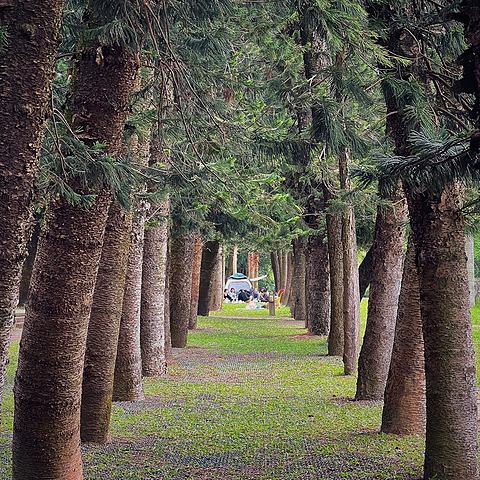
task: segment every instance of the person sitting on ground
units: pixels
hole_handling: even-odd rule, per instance
[[[230,300],[230,302],[235,302],[237,299],[237,295],[235,290],[233,286],[228,293],[229,294],[227,294]]]
[[[224,297],[224,301],[230,301],[228,294],[228,289],[224,289],[223,296]]]
[[[265,287],[262,287],[260,292],[259,299],[262,302],[268,302],[269,300],[269,294]]]
[[[257,288],[255,287],[253,287],[250,293],[251,293],[251,297],[253,301],[258,301],[259,299],[259,293]]]
[[[250,293],[243,289],[241,289],[238,295],[238,300],[241,301],[246,302],[250,300]]]

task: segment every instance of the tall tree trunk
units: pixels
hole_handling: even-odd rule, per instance
[[[166,307],[166,283],[167,271],[168,233],[169,228],[167,220],[160,220],[145,227],[144,253],[142,277],[141,310],[141,340],[142,374],[146,376],[160,376],[166,374],[166,358],[165,345],[166,327],[165,323]],[[169,202],[165,201],[161,208],[163,214],[167,215],[170,209]]]
[[[230,246],[228,258],[228,260],[226,272],[226,279],[227,279],[232,275],[237,272],[238,247],[236,246]]]
[[[203,246],[200,276],[199,292],[198,315],[203,316],[209,316],[211,299],[213,293],[212,289],[213,281],[213,274],[217,260],[220,245],[219,241],[207,241]]]
[[[425,402],[425,369],[422,324],[420,308],[420,299],[417,268],[415,264],[415,249],[412,232],[409,237],[403,272],[395,332],[395,336],[390,367],[384,398],[381,432],[400,435],[415,434],[423,434],[425,430],[426,415]]]
[[[203,243],[203,237],[199,234],[195,235],[194,251],[192,269],[192,279],[190,311],[189,323],[188,328],[191,329],[196,329],[197,325],[198,306],[199,296],[200,273]]]
[[[90,314],[92,290],[95,279],[108,209],[99,187],[95,190],[89,190],[89,194],[99,194],[96,199],[98,207],[84,210],[72,207],[62,200],[54,204],[44,245],[44,256],[34,268],[38,275],[36,289],[31,289],[32,296],[28,303],[23,334],[35,338],[41,337],[41,343],[35,344],[34,340],[22,342],[20,353],[15,387],[16,393],[13,459],[14,479],[39,478],[82,478],[82,471],[78,464],[80,433],[80,404],[82,373],[86,344],[87,313]],[[103,62],[96,63],[99,45],[86,46],[78,56],[73,75],[75,87],[67,101],[69,115],[72,119],[72,129],[91,146],[94,142],[106,143],[106,153],[115,153],[121,149],[123,132],[129,104],[128,99],[133,87],[138,66],[136,56],[116,45],[102,46]],[[96,263],[82,258],[87,249]],[[32,432],[31,425],[43,425],[37,432]],[[79,308],[77,301],[85,302],[86,307]],[[54,295],[50,290],[52,284],[58,290]],[[55,270],[45,266],[48,261],[54,266]],[[43,305],[46,300],[51,306],[47,308]],[[31,404],[39,406],[32,411]],[[42,415],[49,418],[38,419]],[[51,360],[45,360],[51,354]]]
[[[464,235],[464,222],[461,207],[463,192],[455,185],[450,185],[441,194],[413,193],[407,194],[416,249],[425,351],[426,399],[427,418],[424,474],[425,478],[474,480],[479,478],[478,451],[478,424],[475,358],[473,346]]]
[[[258,277],[259,271],[259,252],[257,251],[255,252],[249,252],[248,255],[248,275],[246,275],[250,278],[254,278]],[[252,282],[254,287],[258,289],[258,281],[253,281],[255,282]]]
[[[54,69],[57,48],[61,38],[59,33],[64,0],[38,0],[33,2],[9,2],[1,8],[1,25],[7,29],[8,47],[0,55],[0,217],[2,221],[0,238],[0,406],[2,401],[11,332],[14,324],[14,311],[17,306],[22,265],[26,255],[26,247],[33,219],[32,213],[35,197],[34,186],[38,171],[38,156],[42,142],[46,119],[50,114],[51,79],[56,75]]]
[[[325,241],[326,233],[320,225],[319,215],[324,211],[325,205],[323,199],[317,199],[312,196],[308,206],[308,224],[310,228],[318,232],[314,235],[310,235],[308,240],[306,260],[307,272],[306,301],[307,323],[309,333],[316,335],[328,335],[330,324],[330,286],[328,252],[328,246]]]
[[[293,240],[293,267],[292,282],[293,304],[293,317],[298,321],[302,322],[306,325],[307,318],[306,313],[306,261],[305,254],[306,244],[300,239],[298,238]]]
[[[212,273],[210,306],[209,309],[211,311],[221,311],[223,304],[223,289],[224,285],[223,278],[223,249],[224,247],[220,244],[215,261],[214,269]]]
[[[343,261],[344,269],[343,273],[344,323],[344,351],[343,355],[344,371],[344,375],[350,375],[355,373],[358,353],[360,330],[360,301],[357,250],[356,242],[355,219],[352,205],[344,215],[342,228],[343,248]],[[348,156],[346,150],[339,155],[340,187],[346,190],[350,187],[347,174],[348,168]]]
[[[96,281],[92,307],[88,329],[82,389],[81,414],[81,442],[100,444],[104,443],[108,440],[115,364],[123,301],[129,247],[132,215],[124,211],[115,200],[110,206],[105,232],[101,258]]]
[[[281,303],[284,305],[289,305],[291,293],[292,274],[293,256],[293,252],[287,252],[286,257],[286,273],[285,286],[285,290],[282,296]]]
[[[328,356],[343,356],[344,345],[343,286],[343,258],[342,219],[341,215],[335,214],[327,213],[326,220],[330,274],[331,304],[331,313],[330,330],[328,338]],[[327,185],[323,183],[323,193],[326,201],[337,198]]]
[[[121,318],[114,375],[113,401],[134,401],[143,400],[145,396],[142,383],[142,366],[140,342],[140,324],[143,254],[144,246],[145,216],[144,211],[141,206],[134,214],[130,238],[130,242]]]
[[[187,344],[188,330],[190,314],[192,279],[192,272],[195,243],[195,232],[188,232],[170,240],[169,279],[170,328],[172,347],[177,348],[185,348]]]
[[[272,251],[270,254],[271,260],[271,264],[273,272],[274,277],[275,289],[276,291],[279,287],[280,281],[280,269],[279,252],[277,251]]]
[[[97,271],[99,263],[110,196],[109,191],[97,196],[96,205],[88,209],[70,205],[65,199],[61,198],[50,204],[46,224],[42,233],[33,274],[19,354],[19,363],[15,380],[15,413],[12,452],[14,480],[31,480],[45,478],[62,480],[83,478],[80,444],[80,414],[82,381],[87,331]]]
[[[373,267],[370,290],[366,328],[358,363],[358,373],[355,400],[383,400],[392,352],[397,314],[398,303],[403,267],[403,252],[405,237],[407,214],[407,207],[402,188],[398,187],[396,191],[388,196],[393,206],[378,208],[373,246]]]

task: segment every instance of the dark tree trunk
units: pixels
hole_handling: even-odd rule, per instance
[[[85,443],[103,444],[109,439],[109,430],[116,355],[122,310],[130,237],[132,216],[121,208],[117,201],[113,201],[110,207],[106,226],[101,258],[96,282],[90,319],[88,329],[82,390],[81,419],[81,440]]]
[[[2,401],[11,332],[14,324],[14,311],[17,306],[22,265],[26,255],[26,247],[33,219],[32,213],[35,197],[34,186],[38,171],[38,155],[42,142],[46,118],[51,114],[50,109],[51,80],[55,74],[54,68],[58,44],[61,38],[59,34],[64,0],[38,0],[34,2],[9,2],[0,9],[1,26],[7,29],[8,47],[0,55],[0,215],[2,226],[0,235],[0,406]]]
[[[325,241],[326,233],[320,226],[319,216],[324,212],[325,205],[323,199],[314,199],[312,195],[308,208],[309,215],[308,222],[309,227],[317,231],[316,235],[310,235],[308,241],[306,257],[306,302],[307,324],[309,333],[316,335],[328,335],[330,324],[330,285],[328,251],[328,246]]]
[[[328,340],[328,356],[343,356],[344,343],[343,288],[343,251],[342,228],[342,219],[341,215],[327,214],[326,219],[328,246],[328,251],[330,267],[331,310],[331,315],[330,330]],[[325,183],[323,186],[323,192],[326,201],[336,198],[336,195],[332,193]]]
[[[226,279],[227,279],[232,275],[237,272],[238,247],[236,246],[230,246],[228,257],[228,260],[226,272]]]
[[[220,246],[219,241],[208,241],[203,246],[200,276],[199,292],[198,315],[201,316],[208,316],[210,311],[210,306],[212,294],[213,278],[212,278],[215,267]]]
[[[197,325],[197,322],[199,294],[200,272],[202,255],[203,243],[203,239],[201,235],[197,234],[196,233],[195,238],[192,272],[192,287],[190,308],[189,329],[196,329]]]
[[[306,311],[306,259],[305,255],[306,245],[301,239],[298,238],[293,241],[293,267],[292,282],[293,304],[292,315],[295,320],[302,322],[306,325],[307,320]]]
[[[169,227],[167,221],[159,221],[145,227],[145,231],[141,302],[141,340],[142,372],[143,376],[158,376],[166,374],[166,366],[165,337],[166,333],[165,316],[167,311],[166,306],[166,291],[168,236]],[[169,210],[169,202],[163,205],[165,215]]]
[[[27,300],[28,296],[28,291],[30,284],[37,247],[40,234],[40,221],[35,221],[32,227],[32,234],[27,244],[27,257],[23,265],[20,284],[19,291],[19,306],[24,306]]]
[[[140,323],[141,301],[143,255],[144,243],[145,216],[143,209],[138,209],[134,215],[131,233],[124,293],[114,376],[113,401],[134,401],[143,400],[145,396],[142,383],[142,367],[140,341]]]
[[[371,280],[373,264],[373,246],[370,248],[359,266],[359,294],[361,299],[364,297]]]
[[[423,434],[425,430],[426,415],[425,404],[425,370],[422,325],[420,307],[420,299],[417,268],[415,264],[415,249],[413,239],[413,234],[410,233],[405,260],[399,300],[394,342],[390,367],[384,398],[381,431],[385,433],[401,435],[416,434]]]
[[[19,354],[19,363],[15,380],[15,413],[12,452],[13,460],[13,479],[20,480],[45,478],[63,480],[67,478],[78,480],[83,479],[80,445],[80,415],[82,380],[87,331],[110,196],[108,192],[97,196],[96,205],[88,209],[70,205],[64,198],[50,203],[46,226],[42,233],[33,274]]]
[[[185,348],[187,344],[188,330],[190,315],[193,261],[195,244],[195,232],[190,232],[171,239],[170,244],[169,271],[169,282],[170,324],[171,343],[173,348]]]
[[[275,289],[276,291],[279,287],[280,281],[280,269],[279,252],[277,251],[273,251],[270,253],[271,259],[271,264],[273,272],[274,277]]]
[[[367,320],[363,343],[358,362],[358,372],[355,400],[383,400],[390,363],[395,331],[395,325],[397,316],[398,300],[402,278],[405,234],[407,215],[407,207],[401,187],[387,197],[394,206],[379,208],[377,214],[373,247],[373,269],[371,278]]]
[[[478,423],[476,374],[471,322],[464,234],[464,222],[461,207],[463,194],[458,187],[452,185],[439,194],[416,193],[407,195],[416,249],[416,261],[418,269],[425,352],[426,400],[427,417],[424,474],[425,478],[475,480],[479,478],[478,457]]]
[[[83,209],[72,207],[62,199],[54,204],[43,246],[45,256],[34,267],[34,275],[38,276],[27,306],[23,335],[32,340],[22,342],[16,379],[16,393],[13,459],[14,479],[39,478],[81,478],[82,474],[76,458],[79,458],[81,385],[86,343],[87,316],[90,312],[93,290],[108,209],[99,187],[87,193],[97,194],[97,208]],[[103,63],[96,63],[99,45],[87,46],[78,56],[73,75],[74,87],[67,102],[68,114],[72,119],[72,129],[90,145],[98,142],[106,144],[105,151],[113,154],[120,150],[125,122],[129,107],[128,97],[133,88],[138,65],[135,56],[122,50],[119,46],[102,46]],[[38,426],[33,433],[31,424]],[[84,257],[87,250],[91,259]],[[79,307],[77,302],[82,302],[86,305]],[[34,403],[38,408],[32,409]]]

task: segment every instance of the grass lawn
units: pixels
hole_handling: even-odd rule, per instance
[[[326,357],[326,338],[307,335],[303,325],[289,318],[288,309],[279,310],[276,317],[268,317],[268,309],[238,310],[242,304],[224,304],[224,311],[199,318],[198,329],[190,333],[187,349],[174,349],[175,358],[165,377],[143,380],[147,399],[139,403],[125,402],[114,403],[112,414],[112,441],[104,446],[83,446],[85,479],[179,479],[261,479],[265,480],[314,479],[421,479],[424,444],[419,436],[396,437],[379,434],[382,407],[380,402],[352,402],[356,385],[356,376],[344,377],[341,359]],[[10,449],[13,415],[12,385],[19,342],[13,342],[0,429],[0,478],[10,478]],[[480,304],[472,310],[473,323],[480,326]],[[362,334],[366,313],[366,301],[362,301]],[[480,328],[474,328],[475,343],[478,352]]]

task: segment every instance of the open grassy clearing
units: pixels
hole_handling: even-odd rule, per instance
[[[356,378],[342,376],[341,359],[326,357],[326,338],[307,336],[303,325],[288,318],[288,308],[277,311],[278,317],[270,318],[261,310],[236,310],[241,304],[226,305],[222,316],[229,315],[243,318],[223,318],[219,315],[199,318],[199,328],[189,334],[188,348],[174,351],[175,359],[165,378],[144,380],[147,400],[138,403],[122,402],[114,404],[112,418],[112,442],[100,447],[83,446],[85,479],[283,479],[421,479],[424,442],[419,436],[394,437],[380,434],[381,404],[373,402],[353,402]],[[10,447],[13,417],[13,379],[19,342],[13,342],[0,431],[0,478],[10,478]],[[480,305],[472,310],[473,323],[480,326]],[[480,344],[480,328],[474,327],[476,349]],[[365,319],[366,302],[362,301],[362,312]]]

